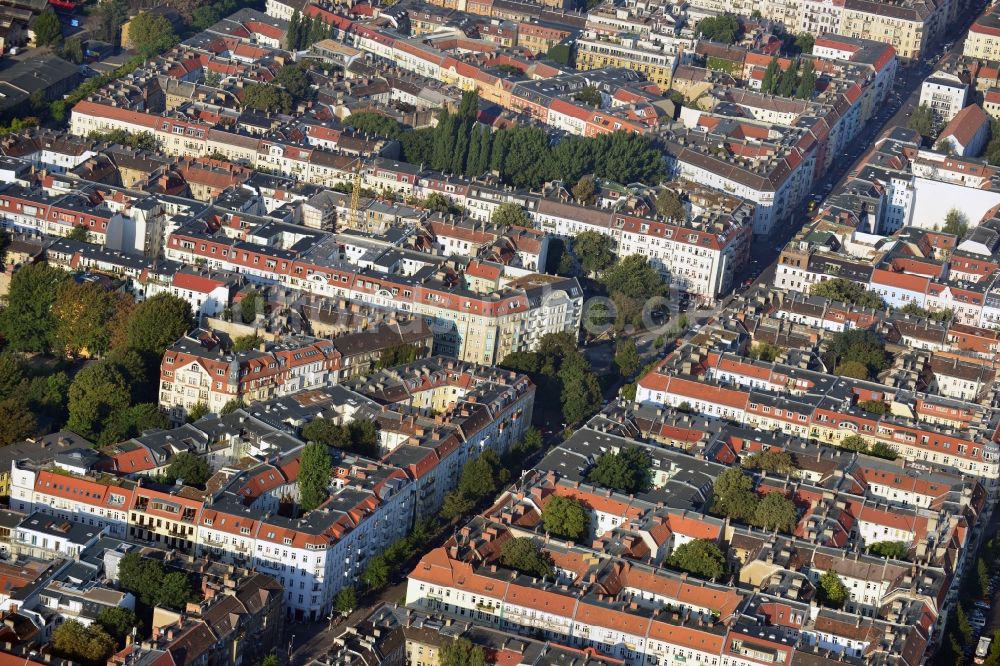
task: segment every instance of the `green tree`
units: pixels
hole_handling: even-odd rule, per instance
[[[615,305],[616,311],[615,329],[621,331],[627,324],[639,328],[642,324],[642,311],[649,300],[666,295],[666,287],[661,276],[648,262],[646,257],[637,254],[625,257],[606,270],[600,278]]]
[[[744,469],[761,470],[771,473],[783,474],[787,475],[793,472],[797,469],[790,454],[784,451],[769,450],[758,452],[742,458],[741,465]]]
[[[749,356],[754,359],[761,360],[768,362],[774,362],[784,351],[781,347],[764,341],[753,342],[753,344],[749,351]]]
[[[973,636],[973,632],[966,613],[961,603],[957,603],[955,607],[957,622],[957,628],[960,636],[962,644],[969,644],[971,641]]]
[[[286,31],[285,42],[286,49],[293,51],[298,50],[302,35],[302,30],[303,18],[298,9],[295,9],[291,17]]]
[[[58,289],[56,298],[52,306],[52,312],[56,320],[52,345],[64,353],[74,356],[83,354],[100,356],[110,349],[112,332],[107,323],[131,307],[131,299],[118,292],[109,290],[97,283],[69,280],[62,283]]]
[[[60,52],[61,57],[75,64],[79,65],[83,63],[84,57],[81,38],[75,37],[66,41]],[[41,97],[44,99],[44,92]]]
[[[843,449],[865,453],[868,451],[868,443],[864,438],[858,435],[851,435],[841,440],[839,446]]]
[[[322,444],[313,442],[308,444],[303,448],[300,458],[300,470],[298,480],[298,485],[300,493],[300,506],[303,511],[310,511],[318,507],[326,499],[328,494],[327,489],[331,480],[332,462],[326,446]]]
[[[798,99],[810,100],[814,94],[817,80],[815,68],[812,60],[809,59],[805,61],[795,95]]]
[[[515,570],[527,575],[539,578],[550,575],[555,571],[549,558],[530,537],[513,537],[504,542],[501,551],[501,562],[504,566]]]
[[[168,19],[164,15],[141,12],[129,21],[128,37],[132,45],[145,59],[176,44],[178,40]]]
[[[353,128],[356,132],[389,138],[398,138],[402,132],[402,128],[396,120],[377,112],[359,112],[350,115],[343,121],[345,126]]]
[[[620,374],[624,377],[630,377],[639,369],[641,362],[635,342],[633,338],[627,338],[614,357],[614,361],[619,370]]]
[[[131,609],[116,607],[106,607],[99,612],[95,619],[96,624],[105,630],[114,640],[119,649],[124,647],[127,639],[132,633],[133,628],[140,628],[141,625],[135,613]]]
[[[572,187],[572,193],[575,201],[582,205],[590,205],[594,202],[596,191],[594,179],[590,177],[583,177]]]
[[[293,99],[289,93],[271,84],[259,83],[250,83],[243,89],[243,106],[266,112],[275,112],[290,113],[293,105]]]
[[[122,24],[128,19],[129,6],[126,0],[108,0],[99,4],[95,10],[98,26],[95,32],[96,37],[110,43],[117,42],[118,34]]]
[[[460,517],[472,510],[475,506],[474,500],[457,491],[453,491],[445,496],[442,506],[441,515],[444,519],[450,521]]]
[[[8,399],[0,401],[0,446],[4,446],[21,441],[34,434],[37,428],[37,423],[35,417],[27,405],[17,399]]]
[[[340,613],[344,615],[349,615],[357,606],[357,596],[354,587],[344,587],[337,594],[334,601],[334,608]]]
[[[944,232],[956,235],[960,238],[964,237],[968,231],[969,226],[967,216],[956,208],[952,208],[947,214],[943,228]]]
[[[464,495],[471,498],[475,501],[491,497],[509,478],[509,473],[504,469],[501,461],[497,454],[491,449],[486,449],[479,457],[465,464],[459,482],[457,490]]]
[[[882,415],[888,413],[889,409],[885,402],[878,400],[867,400],[858,402],[858,407],[871,414]]]
[[[99,441],[104,428],[120,411],[128,408],[130,404],[130,393],[124,377],[114,366],[107,362],[103,361],[83,368],[75,377],[69,389],[69,394],[67,427],[77,433],[89,439]]]
[[[716,544],[711,541],[700,539],[696,539],[684,543],[674,549],[667,560],[668,565],[708,580],[718,580],[722,578],[726,568],[725,556]]]
[[[833,608],[840,608],[848,598],[849,594],[848,590],[835,571],[831,569],[824,572],[819,579],[817,589],[818,602],[825,606]]]
[[[835,368],[834,372],[837,376],[853,378],[863,380],[872,379],[871,374],[865,364],[855,361],[848,360],[841,363]]]
[[[240,314],[242,322],[249,325],[255,322],[258,314],[266,314],[266,306],[263,296],[256,289],[250,289],[242,298],[239,303],[240,307]]]
[[[577,500],[569,497],[553,496],[543,508],[541,516],[544,529],[548,532],[567,539],[578,541],[587,534],[589,525],[589,515],[584,505]]]
[[[244,407],[242,400],[238,399],[231,399],[224,404],[220,411],[220,415],[224,416]]]
[[[700,36],[712,41],[728,44],[735,42],[740,35],[742,29],[739,21],[737,17],[731,14],[726,14],[719,16],[705,18],[698,22],[696,29],[696,33]]]
[[[799,70],[800,64],[796,57],[792,62],[784,71],[781,76],[776,93],[781,96],[786,97],[792,96],[798,85]]]
[[[62,41],[62,27],[58,17],[52,9],[47,9],[35,18],[32,28],[35,34],[35,41],[38,46],[46,46],[58,44]]]
[[[803,54],[811,54],[815,43],[815,37],[810,33],[804,32],[799,34],[795,37],[794,46],[798,53]]]
[[[376,369],[383,369],[411,363],[425,356],[426,350],[420,346],[409,344],[399,344],[386,349],[381,354],[375,365]]]
[[[280,666],[280,662],[275,652],[273,652],[264,657],[264,659],[260,662],[260,666]]]
[[[279,69],[275,77],[274,82],[290,94],[295,101],[306,100],[312,97],[311,83],[305,69],[298,63],[286,64]]]
[[[744,473],[740,468],[730,467],[716,477],[713,489],[714,500],[712,511],[738,521],[746,523],[751,523],[756,514],[756,508],[759,500],[755,492],[753,479]]]
[[[47,352],[52,349],[56,327],[56,319],[52,309],[60,287],[68,279],[68,275],[60,269],[42,262],[23,266],[13,274],[8,294],[8,304],[0,316],[3,334],[11,350],[27,352]]]
[[[384,557],[380,555],[376,555],[370,559],[361,576],[362,581],[367,585],[369,589],[375,591],[383,589],[388,586],[390,581],[391,571],[389,566]]]
[[[932,109],[926,104],[921,104],[913,111],[907,126],[919,134],[928,143],[933,139],[935,132],[935,118]]]
[[[139,435],[147,431],[157,429],[166,429],[170,427],[169,419],[158,407],[156,403],[141,403],[115,412],[106,423],[99,439],[99,443],[111,443],[128,439]]]
[[[102,665],[115,650],[115,641],[100,625],[94,624],[86,627],[77,620],[70,619],[57,626],[52,634],[51,647],[57,655],[80,663],[95,666]]]
[[[208,29],[216,23],[222,18],[220,12],[212,5],[204,5],[194,9],[192,13],[192,26],[201,31]]]
[[[587,476],[588,481],[622,493],[631,494],[647,490],[651,483],[651,458],[646,450],[638,446],[623,448],[616,452],[608,452],[601,455]]]
[[[436,128],[423,128],[402,133],[399,138],[403,157],[408,163],[420,165],[429,165],[432,161],[436,132]]]
[[[890,361],[882,340],[872,331],[856,329],[834,333],[828,340],[825,357],[828,367],[834,367],[836,374],[864,379],[876,376],[880,372],[888,368]],[[866,375],[859,377],[862,365]]]
[[[592,107],[599,108],[602,102],[602,96],[599,90],[593,86],[585,86],[573,94],[573,99],[588,105]]]
[[[142,353],[147,353],[157,357],[161,356],[167,348],[181,338],[191,325],[192,315],[189,303],[185,300],[171,294],[163,293],[146,300],[136,306],[126,321],[124,346]]]
[[[899,455],[897,450],[892,446],[883,442],[875,442],[868,453],[873,456],[889,460],[895,460]]]
[[[664,217],[676,221],[685,221],[687,214],[684,205],[679,195],[670,189],[664,189],[657,195],[655,204],[658,213]]]
[[[189,602],[194,601],[197,597],[185,572],[177,571],[164,574],[156,593],[156,605],[178,610],[183,610]]]
[[[625,184],[640,182],[655,186],[665,174],[664,152],[649,137],[632,132],[619,131],[613,133],[603,134],[593,139],[594,165],[595,177]]]
[[[198,402],[188,410],[186,418],[187,422],[192,423],[197,421],[209,414],[209,409],[207,404],[203,402]]]
[[[230,351],[234,353],[239,353],[259,349],[262,344],[265,344],[265,340],[259,336],[254,334],[237,337],[234,339]]]
[[[572,249],[584,271],[589,275],[597,274],[614,264],[615,256],[613,252],[614,240],[608,235],[594,231],[585,231],[576,235],[573,240]]]
[[[867,549],[868,553],[882,557],[893,559],[901,560],[906,558],[908,550],[907,545],[900,541],[880,541],[868,545]]]
[[[439,651],[438,658],[439,666],[486,666],[487,662],[485,652],[482,647],[475,645],[466,638],[457,637],[444,642]]]
[[[503,203],[495,209],[491,216],[491,222],[496,225],[503,227],[517,226],[528,227],[532,226],[529,218],[522,207],[515,203]]]
[[[187,485],[197,487],[204,487],[205,482],[211,477],[211,471],[205,459],[192,453],[184,451],[174,455],[165,473],[166,479],[169,483],[173,483],[180,479]]]
[[[797,513],[793,502],[779,493],[775,492],[769,492],[757,503],[753,519],[753,524],[761,529],[770,530],[775,530],[786,533],[792,533],[797,523]]]
[[[776,93],[778,84],[780,81],[782,72],[778,58],[775,55],[770,61],[763,76],[761,86],[761,92],[768,94]]]
[[[25,379],[19,360],[13,353],[5,352],[0,355],[0,400],[6,400],[16,396],[22,385]]]

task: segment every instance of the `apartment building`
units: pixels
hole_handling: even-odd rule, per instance
[[[679,61],[679,53],[673,45],[645,40],[636,36],[620,36],[610,37],[595,33],[590,33],[577,39],[575,64],[579,70],[588,70],[609,67],[620,67],[640,72],[650,81],[656,84],[665,91],[671,87],[673,74]]]
[[[997,7],[993,5],[988,7],[973,23],[969,29],[963,45],[963,55],[972,58],[992,60],[1000,59],[1000,15]]]
[[[284,587],[284,605],[290,617],[317,620],[329,615],[336,593],[346,585],[354,586],[369,557],[406,535],[416,519],[437,512],[446,493],[456,485],[464,464],[487,448],[501,454],[522,437],[530,422],[535,388],[523,375],[444,359],[429,359],[379,372],[346,388],[311,389],[198,422],[176,432],[175,444],[191,440],[191,432],[202,432],[203,442],[190,450],[208,458],[219,473],[206,491],[182,485],[166,486],[141,478],[133,481],[79,466],[71,472],[17,460],[11,465],[11,502],[24,512],[56,517],[137,542],[252,567],[271,576]],[[380,436],[380,461],[345,453],[335,461],[329,499],[317,509],[292,520],[276,512],[280,502],[295,498],[299,454],[304,443],[295,436],[303,424],[320,415],[345,423],[364,417],[378,421]]]

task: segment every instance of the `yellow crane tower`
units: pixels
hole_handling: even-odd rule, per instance
[[[350,220],[349,224],[351,228],[361,230],[364,226],[361,217],[363,213],[360,209],[360,203],[362,184],[361,166],[359,162],[354,171],[354,178],[351,196],[350,209]]]

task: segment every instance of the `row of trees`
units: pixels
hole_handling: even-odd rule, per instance
[[[492,449],[486,449],[481,455],[465,464],[456,489],[446,495],[441,512],[442,517],[446,520],[453,520],[471,511],[483,500],[492,499],[498,491],[510,478],[509,472],[498,455]]]
[[[505,357],[501,363],[502,367],[528,374],[537,387],[536,402],[545,409],[560,411],[567,425],[578,423],[592,415],[601,407],[602,395],[599,380],[586,359],[578,348],[574,333],[564,332],[545,335],[541,340],[537,350],[533,352],[516,352]]]
[[[436,170],[476,177],[492,171],[498,173],[503,181],[518,187],[537,188],[547,181],[558,179],[574,184],[587,174],[624,183],[636,182],[657,183],[666,172],[662,155],[649,138],[628,132],[618,132],[593,138],[573,136],[565,138],[552,145],[548,134],[540,128],[521,124],[495,131],[476,122],[478,95],[472,91],[464,94],[457,113],[442,108],[436,127],[409,131],[398,134],[405,160],[414,164],[425,164]],[[389,125],[387,131],[398,133],[398,129]]]
[[[307,49],[315,43],[333,36],[334,29],[329,26],[318,17],[311,18],[302,16],[297,9],[293,14],[289,22],[285,38],[286,48],[292,51],[298,51]]]
[[[782,71],[778,57],[774,57],[769,63],[765,71],[761,84],[761,91],[767,94],[774,94],[786,97],[794,97],[806,100],[811,99],[815,89],[817,78],[815,67],[811,59],[806,59],[804,64],[800,64],[800,59],[796,58]]]

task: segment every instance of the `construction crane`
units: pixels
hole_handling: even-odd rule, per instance
[[[354,229],[361,230],[363,226],[361,217],[363,213],[360,206],[362,183],[361,166],[359,161],[358,165],[355,167],[353,185],[351,194],[350,209],[350,219],[349,226]]]

